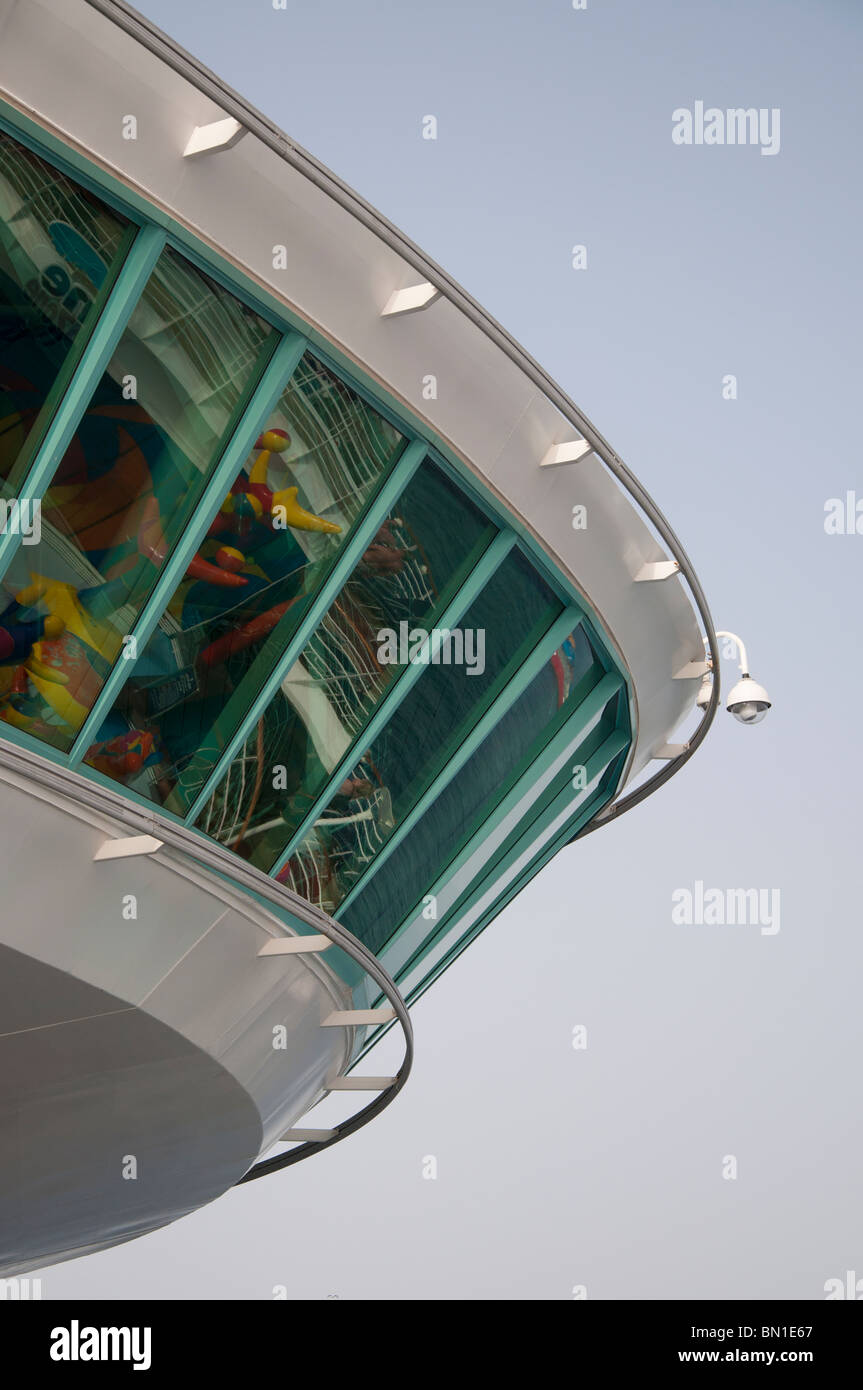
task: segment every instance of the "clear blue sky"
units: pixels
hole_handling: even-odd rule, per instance
[[[259,0],[139,0],[139,8],[367,198],[441,263],[551,371],[648,487],[685,542],[720,626],[740,632],[776,707],[757,730],[719,716],[707,744],[678,778],[640,809],[557,858],[416,1008],[417,1068],[404,1094],[370,1129],[305,1165],[242,1189],[161,1234],[46,1272],[49,1295],[268,1298],[279,1283],[294,1297],[567,1298],[578,1283],[593,1297],[823,1297],[824,1280],[863,1267],[861,1200],[859,786],[860,601],[863,537],[824,535],[824,501],[863,486],[860,452],[861,10],[857,0],[651,0],[592,0],[578,13],[567,0],[291,1],[284,13]],[[781,888],[782,931],[674,927],[670,894],[698,878],[714,886]],[[671,112],[701,99],[709,106],[781,108],[781,151],[772,158],[753,148],[673,145]],[[572,244],[588,246],[587,270],[570,269]],[[421,140],[421,118],[437,116],[439,140]],[[588,1050],[572,1051],[572,1027],[587,1024]],[[420,1177],[425,1154],[439,1158],[438,1181]],[[722,400],[722,377],[738,376],[738,400]],[[737,1182],[720,1177],[725,1154],[738,1157]]]

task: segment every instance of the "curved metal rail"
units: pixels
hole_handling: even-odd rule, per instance
[[[624,462],[565,392],[510,334],[443,270],[382,215],[177,44],[121,0],[85,0],[89,4],[189,81],[387,244],[452,303],[521,370],[581,435],[645,515],[676,561],[691,594],[703,626],[713,669],[712,696],[702,719],[684,750],[627,796],[618,799],[573,838],[580,839],[637,805],[679,771],[705,739],[718,707],[720,692],[718,645],[709,606],[688,555],[667,519]],[[187,853],[203,866],[221,872],[278,907],[285,907],[338,945],[370,975],[394,1009],[405,1036],[405,1057],[394,1083],[322,1142],[303,1144],[286,1153],[257,1163],[238,1182],[243,1183],[282,1169],[336,1143],[363,1126],[390,1104],[406,1082],[413,1061],[413,1033],[407,1008],[393,980],[367,948],[340,925],[249,864],[183,826],[144,809],[62,767],[10,744],[0,746],[0,761],[22,770],[45,786],[61,786],[75,801],[112,814],[124,824],[157,837]]]
[[[369,1122],[393,1101],[408,1079],[414,1056],[413,1030],[407,1007],[393,979],[367,947],[338,923],[238,856],[178,823],[131,802],[108,787],[103,788],[74,771],[0,739],[0,764],[54,793],[61,792],[71,800],[87,808],[111,816],[136,833],[155,835],[169,848],[178,849],[204,868],[227,875],[232,881],[290,913],[325,936],[352,958],[373,980],[394,1010],[404,1035],[405,1055],[394,1082],[370,1103],[334,1129],[333,1135],[324,1141],[304,1143],[291,1150],[255,1164],[235,1185],[268,1175],[334,1145]]]

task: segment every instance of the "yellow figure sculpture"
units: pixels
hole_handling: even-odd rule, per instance
[[[50,614],[42,639],[34,644],[30,656],[22,663],[30,681],[43,700],[73,730],[80,728],[102,686],[102,678],[87,658],[87,652],[100,655],[108,663],[114,659],[118,646],[118,635],[111,628],[95,620],[80,602],[75,586],[31,572],[31,583],[16,594],[16,600],[23,609],[41,604]],[[67,633],[78,639],[78,644],[69,644]]]
[[[286,431],[279,429],[269,429],[259,436],[255,447],[261,451],[247,478],[241,477],[235,484],[222,505],[221,514],[228,517],[246,512],[259,520],[268,517],[285,527],[327,534],[339,534],[342,529],[340,525],[326,520],[308,511],[297,502],[298,487],[292,487],[273,493],[267,482],[269,463],[273,453],[282,453],[291,445],[290,437]],[[209,534],[218,534],[224,527],[216,524]]]

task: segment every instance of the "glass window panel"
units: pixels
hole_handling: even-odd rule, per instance
[[[434,945],[411,961],[409,970],[401,971],[399,986],[405,998],[411,1003],[446,971],[476,937],[477,913],[473,908],[458,920],[458,933],[445,935],[439,944]],[[614,792],[626,761],[627,748],[613,758],[595,783],[581,794],[578,809],[579,817],[588,823]],[[494,902],[482,904],[482,913],[499,901],[496,914],[504,908],[521,889],[521,885],[513,881],[513,875],[526,870],[523,866],[514,865],[512,873],[505,871],[502,882],[498,882]],[[571,822],[574,806],[569,806],[558,822],[545,830],[534,848],[533,861],[527,865],[527,875],[532,878],[538,869],[536,856],[545,852],[562,820]],[[370,988],[361,1006],[370,1007],[375,998]],[[472,925],[474,930],[472,935],[466,936]]]
[[[105,299],[134,232],[129,222],[97,198],[0,130],[0,478],[4,497],[14,496],[88,335],[84,321],[92,320]]]
[[[573,788],[572,758],[563,752],[531,787],[523,802],[498,821],[491,833],[449,877],[446,886],[438,896],[438,916],[449,910],[465,892],[472,889],[479,874],[492,874],[498,866],[504,865],[512,848],[524,839],[531,839],[530,829],[542,821],[548,808],[560,797],[564,801],[567,812],[571,814],[587,787]],[[581,732],[577,752],[578,763],[584,767],[600,749],[617,724],[621,696],[614,694]]]
[[[499,902],[509,901],[527,882],[542,855],[565,828],[592,806],[595,811],[613,786],[623,763],[618,753],[580,791],[572,792],[570,768],[573,756],[586,765],[615,731],[617,700],[615,696],[577,750],[564,758],[560,774],[555,780],[559,799],[549,790],[541,799],[541,811],[534,802],[530,814],[507,835],[504,824],[494,827],[488,848],[497,851],[491,860],[482,844],[437,899],[438,923],[430,927],[419,910],[403,934],[380,954],[405,993],[412,994],[455,950],[460,953],[468,943],[463,937]],[[440,924],[440,919],[454,909],[452,920],[436,942],[431,940]],[[468,902],[475,885],[481,885],[479,896],[472,903]]]
[[[486,516],[438,469],[427,463],[415,474],[352,575],[301,654],[198,819],[198,826],[263,868],[270,869],[404,665],[380,660],[377,634],[384,628],[407,633],[420,622],[433,626],[496,532]]]
[[[275,329],[169,248],[160,259],[43,498],[39,543],[21,545],[4,580],[7,606],[1,624],[21,636],[11,655],[15,674],[0,701],[0,717],[63,749],[70,747],[184,526],[190,519],[222,449],[277,337]]]
[[[442,771],[487,708],[562,610],[562,604],[520,553],[509,555],[460,623],[457,634],[438,651],[439,664],[430,664],[346,781],[317,820],[313,831],[280,873],[279,879],[293,887],[303,882],[303,866],[308,857],[325,859],[329,866],[327,910],[332,913],[436,776]]]
[[[333,564],[356,519],[405,444],[404,436],[314,357],[304,356],[275,409],[261,423],[261,434],[159,624],[99,733],[85,760],[136,791],[181,813],[187,812]],[[128,741],[150,750],[143,765],[126,755]]]
[[[603,673],[582,623],[540,672],[403,841],[340,916],[344,925],[374,950],[379,950],[422,897],[519,776],[524,772],[566,718],[601,678]]]

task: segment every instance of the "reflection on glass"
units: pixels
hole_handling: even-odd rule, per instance
[[[595,656],[582,624],[551,659],[391,855],[338,919],[373,950],[378,951],[431,887],[433,881],[486,818],[490,810],[531,763],[561,724],[599,681],[604,671]]]
[[[563,766],[543,786],[538,798],[535,788],[518,811],[498,822],[435,896],[437,920],[433,926],[424,918],[421,906],[414,908],[405,930],[382,950],[381,958],[408,997],[437,974],[468,944],[464,934],[480,927],[483,918],[519,890],[519,883],[562,833],[571,834],[574,817],[584,815],[590,804],[596,810],[617,783],[629,738],[619,727],[619,695],[608,700],[597,720],[563,760]],[[582,767],[590,764],[611,739],[612,744],[590,782],[573,789],[571,771],[574,758]]]
[[[95,197],[0,130],[0,479],[4,496],[17,496],[18,484],[51,415],[60,386],[64,384],[88,334],[81,329],[88,316],[92,319],[106,296],[133,231],[129,223]]]
[[[408,632],[419,623],[432,626],[494,535],[492,524],[439,469],[427,463],[414,476],[345,586],[290,671],[198,819],[198,826],[262,868],[271,868],[403,666],[386,651],[378,634]],[[343,795],[357,789],[349,777]]]
[[[179,813],[187,812],[325,576],[364,505],[405,444],[402,435],[316,359],[308,355],[300,363],[276,408],[261,422],[262,431],[159,624],[86,757],[91,765]]]
[[[10,649],[13,674],[0,699],[0,718],[63,749],[71,745],[184,526],[192,515],[227,438],[258,377],[276,335],[270,326],[172,250],[164,251],[43,499],[40,543],[20,547],[5,577],[6,609],[0,616],[0,628],[20,635]],[[133,761],[148,752],[145,741],[123,754]]]
[[[324,860],[329,868],[326,911],[333,912],[435,777],[442,771],[487,708],[561,611],[562,605],[532,567],[516,552],[505,560],[447,642],[396,711],[392,719],[350,773],[349,779],[315,821],[315,826],[278,876],[298,892],[307,859]]]

